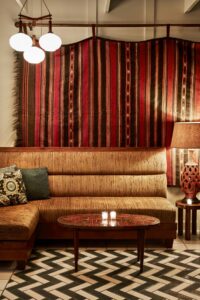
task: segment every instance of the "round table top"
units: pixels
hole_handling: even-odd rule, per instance
[[[118,213],[116,214],[116,218],[112,218],[108,217],[107,219],[103,219],[101,213],[97,214],[96,214],[90,213],[92,214],[74,214],[70,215],[62,216],[58,218],[58,223],[63,226],[70,228],[79,229],[115,229],[142,229],[159,224],[160,224],[160,220],[157,218],[150,216],[145,215],[125,214]]]

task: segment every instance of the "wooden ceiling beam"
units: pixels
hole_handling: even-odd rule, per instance
[[[20,8],[21,10],[24,4],[24,1],[20,0],[15,0],[15,1]],[[23,11],[27,13],[27,10],[26,5],[23,10]]]
[[[22,8],[23,6],[23,4],[21,0],[15,0],[19,7]]]
[[[200,0],[184,0],[184,13],[189,13],[197,4]]]
[[[106,0],[105,5],[105,10],[104,8],[105,13],[109,13],[111,9],[111,1],[113,0]]]

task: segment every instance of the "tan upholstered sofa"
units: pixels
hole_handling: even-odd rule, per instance
[[[121,212],[151,215],[160,218],[161,225],[148,231],[147,239],[155,239],[164,240],[166,246],[171,248],[176,235],[175,208],[166,198],[167,189],[166,172],[166,152],[164,148],[133,149],[129,148],[26,148],[0,148],[0,168],[14,164],[21,168],[28,168],[47,167],[51,195],[50,199],[31,201],[27,204],[4,207],[0,207],[0,260],[18,260],[19,267],[23,267],[28,258],[35,239],[65,239],[72,238],[72,232],[58,225],[57,218],[62,215],[74,213],[97,212],[104,210],[114,210]],[[136,239],[135,233],[125,232],[94,232],[81,232],[81,238],[98,239]]]

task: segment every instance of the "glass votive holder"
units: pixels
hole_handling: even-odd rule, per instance
[[[188,205],[191,205],[192,203],[192,199],[188,199],[186,200]]]
[[[116,211],[111,211],[110,214],[110,219],[113,220],[114,219],[115,221],[116,217]]]
[[[102,222],[101,222],[103,226],[108,226],[108,219],[102,219]]]
[[[102,220],[107,220],[108,218],[108,212],[107,211],[103,211],[102,214]]]
[[[117,226],[116,225],[116,220],[115,219],[111,219],[109,223],[111,227]]]

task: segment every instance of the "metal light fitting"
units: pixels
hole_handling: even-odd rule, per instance
[[[45,0],[42,0],[42,2],[46,8],[49,14],[38,17],[32,17],[25,15],[21,14],[28,0],[26,0],[18,16],[19,18],[18,24],[19,32],[11,36],[9,41],[10,45],[13,49],[17,51],[24,52],[24,59],[31,63],[39,63],[44,60],[45,56],[44,50],[45,51],[53,52],[60,48],[62,42],[59,36],[58,36],[52,32],[52,15],[49,10],[46,4]],[[33,43],[33,39],[27,34],[27,29],[22,20],[27,20],[31,22],[28,25],[30,29],[36,25],[38,21],[44,20],[48,20],[49,32],[42,35],[39,39],[39,47]]]

